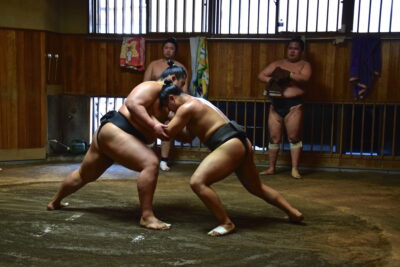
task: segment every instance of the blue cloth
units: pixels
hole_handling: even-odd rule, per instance
[[[372,85],[375,77],[376,76],[380,75],[382,62],[381,57],[381,41],[379,37],[363,36],[358,36],[353,38],[352,43],[351,66],[350,67],[350,80],[353,84],[354,92],[354,97],[357,99],[363,99]]]

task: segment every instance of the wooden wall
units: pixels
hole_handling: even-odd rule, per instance
[[[143,71],[137,71],[119,67],[119,58],[121,47],[121,41],[108,41],[88,40],[84,35],[62,35],[60,45],[61,80],[65,94],[85,94],[101,96],[119,96],[126,97],[135,86],[143,81]],[[151,61],[162,57],[162,43],[150,41],[146,43],[146,65]],[[177,59],[179,61],[190,69],[190,57],[186,56],[189,50],[189,42],[182,42],[179,47],[179,51]],[[58,45],[49,44],[49,46],[53,45],[55,51]],[[59,40],[53,40],[55,43]]]
[[[43,73],[45,61],[44,62],[45,33],[37,31],[15,30],[8,30],[0,29],[0,134],[0,149],[18,149],[40,148],[45,146],[46,132],[47,123],[45,119],[46,118],[45,91],[45,81]]]
[[[121,41],[110,41],[88,40],[84,35],[61,35],[56,41],[56,46],[60,51],[61,74],[60,79],[64,89],[64,93],[75,94],[126,96],[134,86],[142,81],[143,72],[134,71],[120,68],[118,61]],[[285,56],[286,42],[276,41],[219,41],[209,40],[208,45],[209,51],[210,81],[209,98],[250,99],[263,99],[263,90],[265,85],[257,79],[258,73],[269,63]],[[348,83],[348,72],[350,64],[351,43],[350,39],[341,45],[333,45],[330,40],[324,41],[308,41],[305,58],[312,64],[313,74],[307,89],[306,101],[321,102],[353,102],[352,86]],[[391,103],[400,103],[400,98],[400,83],[395,70],[399,71],[400,53],[400,41],[383,40],[382,45],[382,76],[378,77],[366,101],[370,102]],[[146,45],[146,64],[151,61],[162,56],[161,41],[148,41]],[[190,49],[189,41],[180,41],[177,60],[184,64],[191,73]]]
[[[224,98],[263,99],[262,93],[265,85],[257,80],[257,75],[269,62],[285,57],[285,43],[276,41],[264,42],[246,41],[248,42],[209,41],[210,80],[211,86],[209,90],[209,98]],[[348,82],[348,72],[350,65],[351,41],[349,40],[337,47],[328,41],[308,41],[305,57],[311,64],[313,69],[313,75],[307,87],[306,101],[323,102],[344,102],[353,101],[352,87]],[[400,69],[400,41],[383,40],[382,45],[382,75],[376,81],[366,101],[371,102],[400,103],[400,81],[397,77]]]

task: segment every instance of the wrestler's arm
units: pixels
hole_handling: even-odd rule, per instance
[[[155,101],[158,98],[159,90],[153,86],[151,82],[144,82],[137,86],[133,92],[129,95],[125,103],[126,107],[134,118],[139,121],[141,125],[149,131],[154,131],[159,138],[168,139],[168,136],[165,132],[164,128],[168,127],[154,119],[149,114],[147,110]]]
[[[146,69],[144,75],[143,81],[148,81],[152,80],[151,77],[152,79],[153,65],[154,65],[153,62],[151,62]]]
[[[306,82],[310,79],[312,72],[311,65],[307,62],[306,61],[304,67],[299,71],[301,72],[291,72],[290,75],[291,80],[294,80],[295,82],[302,83]]]
[[[193,108],[191,104],[185,104],[180,107],[179,107],[171,121],[168,124],[168,129],[167,127],[166,132],[171,138],[172,139],[176,139],[177,136],[181,135],[186,136],[187,139],[190,135],[186,128],[184,127],[189,123],[191,116],[191,109]]]
[[[278,63],[274,62],[270,64],[259,73],[258,78],[261,81],[267,83],[272,79],[271,74],[277,66],[277,64]]]

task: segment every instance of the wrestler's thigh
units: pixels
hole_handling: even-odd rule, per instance
[[[291,108],[289,113],[288,114],[285,118],[285,126],[289,140],[298,140],[300,137],[302,130],[304,114],[304,109],[303,105],[298,105]]]
[[[272,105],[271,105],[268,118],[268,125],[270,137],[274,142],[278,142],[281,140],[282,134],[282,130],[283,120],[279,114],[274,110]]]
[[[200,164],[192,176],[191,183],[203,183],[209,185],[219,181],[223,179],[236,170],[237,166],[242,162],[245,151],[242,143],[239,139],[235,138],[228,141],[209,154]]]
[[[90,180],[88,181],[94,180],[100,177],[105,171],[109,167],[113,164],[113,160],[98,150],[95,144],[92,144],[86,154],[80,167],[79,171],[80,175],[83,180]]]
[[[258,172],[256,166],[254,162],[254,152],[251,147],[251,144],[249,140],[247,140],[249,149],[248,153],[246,155],[245,159],[240,165],[235,172],[241,182],[246,189],[250,191],[253,191],[261,188],[261,183]]]
[[[153,165],[158,163],[158,159],[155,153],[141,141],[135,137],[123,131],[110,123],[107,123],[103,128],[100,135],[100,142],[99,146],[102,152],[111,158],[116,162],[132,170],[138,171],[142,171],[146,166]]]

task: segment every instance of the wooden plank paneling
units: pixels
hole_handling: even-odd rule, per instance
[[[0,44],[0,65],[5,66],[0,68],[0,98],[1,108],[0,123],[1,127],[0,136],[0,149],[43,148],[45,145],[46,129],[45,86],[45,78],[44,74],[45,64],[44,56],[45,40],[45,33],[37,31],[13,30],[0,29],[0,37],[2,41]]]
[[[17,113],[18,109],[17,102],[18,95],[16,90],[17,86],[17,71],[16,48],[15,50],[16,42],[16,35],[18,34],[14,31],[0,29],[0,40],[4,40],[0,44],[0,149],[4,149],[17,148],[18,142],[18,138],[16,138],[17,132]]]

